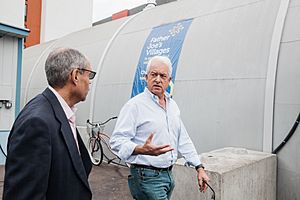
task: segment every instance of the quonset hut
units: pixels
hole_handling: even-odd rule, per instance
[[[246,148],[260,151],[271,152],[280,144],[294,124],[300,109],[300,67],[300,0],[180,0],[144,11],[132,16],[103,24],[71,34],[56,40],[26,49],[24,53],[24,66],[22,72],[22,99],[24,104],[47,86],[44,70],[45,59],[51,50],[58,47],[70,47],[78,49],[89,57],[97,74],[86,102],[79,104],[77,124],[84,127],[87,119],[101,121],[118,114],[121,107],[132,95],[134,87],[134,80],[142,79],[137,70],[153,55],[169,55],[176,66],[176,74],[173,74],[174,85],[172,89],[173,97],[181,108],[182,118],[199,153],[229,146]],[[300,129],[296,129],[294,135],[278,154],[278,170],[277,199],[300,199],[300,161],[298,144],[300,143]],[[106,129],[109,133],[114,128],[112,123]],[[172,37],[180,32],[185,32],[179,37]],[[81,134],[86,135],[83,128]]]

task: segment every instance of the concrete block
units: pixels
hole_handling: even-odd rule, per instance
[[[268,153],[253,151],[241,148],[236,148],[228,147],[201,154],[201,161],[206,167],[206,171],[210,178],[210,182],[209,183],[215,192],[215,200],[276,200],[276,176],[277,164],[276,155]],[[212,199],[212,192],[209,188],[206,193],[201,193],[198,188],[196,172],[194,168],[184,166],[184,159],[179,159],[173,170],[176,185],[172,196],[172,200],[208,200]]]

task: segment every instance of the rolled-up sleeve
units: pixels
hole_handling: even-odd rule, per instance
[[[201,162],[194,145],[190,138],[182,121],[181,119],[180,122],[180,129],[178,146],[178,150],[187,162],[189,165],[196,166],[197,166],[202,163]]]
[[[136,133],[136,121],[135,116],[136,118],[137,109],[135,105],[128,102],[124,105],[119,114],[117,122],[114,130],[112,135],[110,139],[110,145],[113,152],[121,159],[125,161],[132,155],[137,144],[133,142],[132,141]]]

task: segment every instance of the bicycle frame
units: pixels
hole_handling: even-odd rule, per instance
[[[110,121],[117,118],[118,117],[112,117],[101,123],[93,123],[88,120],[87,121],[87,129],[89,136],[89,152],[91,160],[94,165],[99,165],[103,162],[103,157],[106,159],[108,164],[112,163],[117,165],[126,166],[126,165],[121,163],[121,161],[112,151],[108,141],[109,141],[110,137],[104,132],[105,124],[106,124]],[[114,157],[110,158],[104,153],[103,146],[106,146],[106,149],[108,149],[110,154],[114,155]],[[116,160],[120,161],[118,162],[114,161]],[[89,128],[90,125],[90,130]]]

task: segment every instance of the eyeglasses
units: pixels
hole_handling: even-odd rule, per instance
[[[96,74],[96,72],[94,72],[94,71],[82,68],[77,68],[78,70],[90,72],[89,73],[88,77],[89,75],[89,80],[95,79],[94,78]]]

